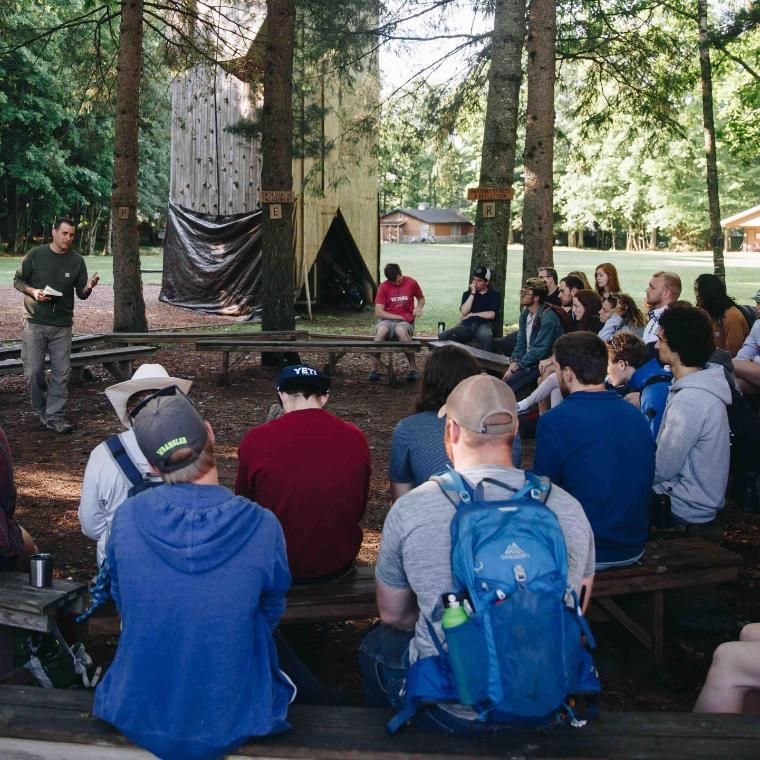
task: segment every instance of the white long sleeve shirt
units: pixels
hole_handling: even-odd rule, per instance
[[[84,534],[97,542],[97,561],[100,567],[105,557],[105,553],[111,525],[116,510],[128,497],[128,493],[132,485],[115,460],[106,442],[102,441],[91,453],[84,473],[78,516]],[[119,433],[123,445],[136,467],[144,477],[161,480],[151,474],[150,467],[138,445],[132,429]]]

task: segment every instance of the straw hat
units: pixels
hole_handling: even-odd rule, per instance
[[[136,370],[131,379],[111,386],[105,389],[105,393],[122,424],[127,428],[131,427],[127,407],[127,401],[133,395],[142,391],[159,390],[175,384],[183,393],[188,394],[192,381],[180,378],[170,377],[164,367],[159,364],[143,364]]]

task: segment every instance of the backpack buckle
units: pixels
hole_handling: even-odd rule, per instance
[[[527,576],[525,570],[523,566],[518,564],[514,566],[513,571],[515,578],[518,583],[523,583],[527,580]]]

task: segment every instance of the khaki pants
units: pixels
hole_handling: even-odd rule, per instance
[[[63,417],[63,412],[68,396],[68,383],[70,371],[70,361],[72,328],[25,322],[22,333],[22,344],[21,355],[25,376],[29,384],[32,407],[43,423]],[[49,355],[51,373],[49,383],[46,381],[45,360],[46,354]]]

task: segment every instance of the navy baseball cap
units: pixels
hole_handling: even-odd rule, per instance
[[[329,377],[318,370],[307,365],[291,365],[282,369],[279,375],[276,386],[276,390],[288,393],[294,390],[307,390],[321,394],[328,394],[331,382]]]
[[[477,266],[473,271],[472,276],[489,281],[490,281],[491,277],[491,271],[488,267],[482,266]]]
[[[208,439],[208,430],[204,421],[191,400],[174,384],[158,391],[145,399],[133,409],[130,415],[135,436],[138,444],[149,463],[162,473],[169,473],[183,468],[195,462],[203,451]],[[190,449],[193,455],[178,462],[170,464],[169,460],[172,454],[181,449]]]

